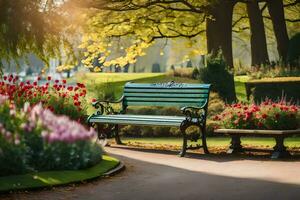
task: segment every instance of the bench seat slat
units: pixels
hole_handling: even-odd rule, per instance
[[[161,102],[147,101],[143,102],[133,101],[128,101],[124,100],[123,104],[127,106],[173,106],[180,107],[191,106],[195,106],[200,107],[204,105],[204,103],[202,102]]]
[[[143,88],[136,89],[132,88],[126,88],[125,86],[124,93],[124,94],[129,93],[177,93],[182,94],[180,93],[195,94],[207,94],[209,93],[209,89],[195,89],[177,88],[173,89],[173,88],[164,89],[160,88],[153,89]]]
[[[91,122],[96,122],[112,124],[128,124],[147,125],[170,126],[180,126],[181,122],[185,120],[185,116],[166,116],[146,115],[100,115],[98,116],[93,116],[88,120]]]
[[[208,97],[208,93],[203,94],[199,93],[192,94],[180,93],[154,93],[156,94],[150,93],[125,93],[125,96],[128,97],[150,97],[157,98],[161,97],[168,98],[201,98],[207,99]]]
[[[205,99],[197,98],[174,98],[169,97],[171,98],[164,97],[166,98],[149,97],[126,97],[125,101],[145,102],[172,102],[185,103],[183,102],[190,103],[205,103],[206,101]]]

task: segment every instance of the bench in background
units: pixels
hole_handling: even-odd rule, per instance
[[[218,134],[227,135],[231,136],[231,145],[229,148],[228,153],[237,153],[242,152],[246,150],[250,150],[251,151],[253,149],[246,149],[242,147],[240,138],[243,137],[247,136],[252,137],[272,137],[276,140],[276,144],[273,148],[272,154],[271,158],[275,159],[279,158],[283,158],[289,156],[290,154],[286,149],[284,145],[284,139],[288,137],[290,137],[294,135],[300,135],[300,129],[294,130],[257,130],[235,129],[218,129],[214,131],[214,132]]]

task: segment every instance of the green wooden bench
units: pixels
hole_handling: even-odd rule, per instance
[[[142,84],[129,82],[125,84],[123,95],[120,100],[112,102],[104,101],[99,101],[93,102],[93,106],[98,110],[88,118],[88,123],[98,130],[98,139],[104,141],[108,138],[116,137],[115,138],[117,144],[122,144],[118,133],[119,125],[141,125],[162,126],[179,127],[181,131],[183,139],[183,143],[180,156],[184,156],[187,149],[194,149],[203,148],[205,153],[209,153],[206,143],[206,120],[210,89],[210,84],[195,84],[177,83],[173,82],[165,83]],[[182,112],[183,116],[142,115],[126,114],[126,111],[129,106],[165,106],[169,107],[173,106],[180,108]],[[187,134],[187,128],[194,125],[200,129],[197,133]],[[112,104],[120,103],[122,108],[118,111],[114,111]],[[188,145],[188,141],[196,142],[200,139],[202,139],[202,145],[197,144],[195,145]]]

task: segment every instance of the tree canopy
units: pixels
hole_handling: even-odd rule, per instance
[[[274,35],[279,47],[278,47],[279,57],[285,56],[286,47],[280,47],[289,38],[281,34],[287,31],[290,33],[295,32],[300,24],[299,8],[300,4],[299,0],[276,0],[272,1],[268,0],[226,0],[222,1],[218,0],[203,1],[185,0],[125,0],[121,1],[97,0],[84,1],[76,0],[77,4],[89,10],[86,15],[87,23],[85,24],[83,41],[81,48],[86,49],[84,62],[88,67],[96,57],[105,65],[109,65],[118,63],[122,66],[135,62],[137,56],[144,55],[143,50],[153,44],[156,39],[165,38],[171,39],[176,38],[189,38],[196,42],[200,37],[205,37],[207,42],[200,46],[207,49],[207,53],[217,52],[220,47],[229,65],[233,66],[232,57],[232,31],[235,36],[243,38],[251,36],[257,32],[253,29],[250,33],[250,28],[254,28],[260,18],[261,25],[258,30],[266,29],[267,39]],[[252,63],[257,64],[268,61],[268,55],[253,46],[252,53],[255,49],[260,53],[265,55]],[[256,37],[261,41],[265,40],[263,32]],[[280,2],[284,8],[284,13],[280,17]],[[256,21],[252,21],[252,27],[249,21],[249,16]],[[277,12],[278,16],[272,15],[272,8],[273,12]],[[284,22],[287,22],[287,30],[285,26]],[[251,2],[254,6],[249,7]],[[250,15],[254,12],[257,15]],[[266,46],[269,41],[264,43]]]
[[[48,59],[51,57],[57,57],[61,54],[62,46],[66,49],[70,48],[70,44],[67,39],[64,12],[58,9],[62,2],[53,0],[24,0],[20,1],[4,0],[0,0],[0,56],[0,61],[11,61],[11,59],[16,61],[20,58],[24,58],[32,53],[36,55],[47,63]]]

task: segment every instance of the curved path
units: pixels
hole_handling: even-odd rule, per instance
[[[38,191],[2,196],[0,196],[0,199],[28,199],[32,200],[39,199],[60,200],[65,199],[104,200],[108,199],[115,200],[121,199],[128,200],[148,200],[170,199],[174,200],[179,199],[231,199],[245,200],[248,199],[299,199],[300,193],[300,160],[274,161],[262,158],[234,157],[223,155],[204,155],[188,154],[188,158],[180,158],[176,156],[174,152],[167,152],[140,150],[132,148],[115,148],[111,147],[106,149],[108,153],[122,160],[126,166],[126,170],[111,178],[106,178],[79,185],[55,188],[50,190]]]

